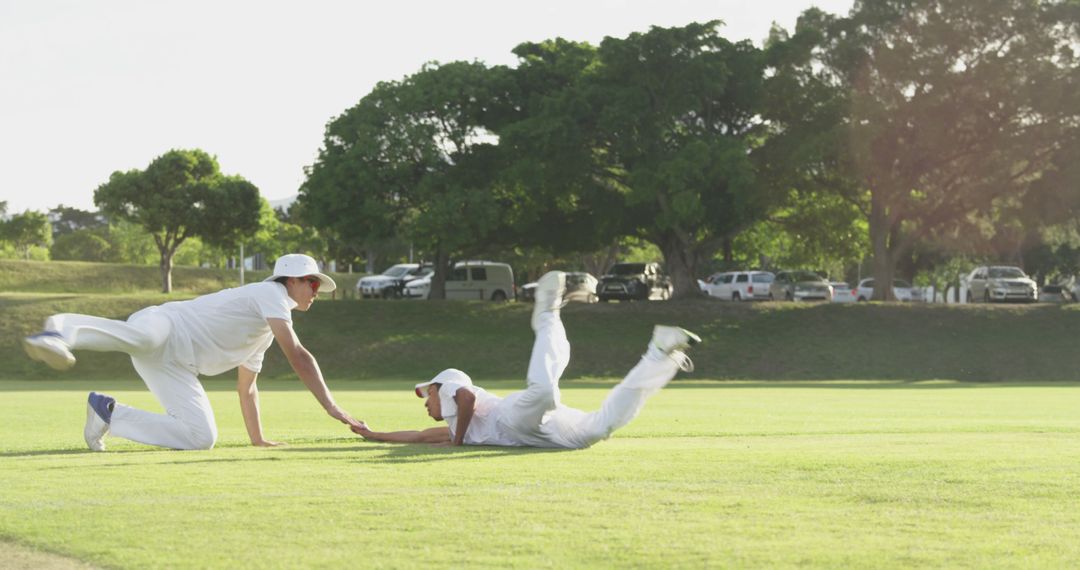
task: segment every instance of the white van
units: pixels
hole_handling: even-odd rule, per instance
[[[512,269],[508,264],[488,261],[465,261],[456,263],[445,284],[446,299],[506,301],[515,298],[515,293]],[[416,299],[427,299],[430,294],[431,276],[408,283],[403,296]]]

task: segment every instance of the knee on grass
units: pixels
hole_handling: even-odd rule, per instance
[[[216,426],[211,423],[207,424],[195,425],[189,427],[189,447],[184,448],[191,450],[208,450],[213,448],[216,442],[218,435]]]

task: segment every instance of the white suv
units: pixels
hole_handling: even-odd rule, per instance
[[[705,290],[708,295],[722,300],[735,302],[757,300],[768,300],[769,286],[775,278],[771,272],[757,271],[736,271],[715,274],[706,281]]]
[[[968,276],[967,281],[968,290],[966,298],[967,302],[981,301],[985,302],[1017,300],[1033,302],[1038,300],[1038,289],[1036,283],[1031,279],[1018,267],[1004,266],[985,266],[974,269]]]

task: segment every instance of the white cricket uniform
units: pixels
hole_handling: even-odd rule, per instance
[[[553,448],[586,448],[609,437],[612,432],[624,426],[637,416],[648,398],[667,384],[678,372],[678,365],[672,358],[651,348],[621,382],[613,388],[597,411],[589,413],[563,405],[560,401],[558,381],[569,362],[570,348],[563,325],[557,313],[544,313],[539,320],[528,372],[526,389],[501,398],[472,385],[464,386],[454,383],[443,383],[438,391],[443,410],[454,410],[454,415],[444,417],[453,438],[456,428],[456,406],[452,398],[459,388],[465,388],[476,395],[476,408],[464,438],[464,443],[474,445],[526,446]]]
[[[296,306],[283,285],[275,282],[261,282],[226,290],[185,301],[171,302],[141,310],[131,315],[126,322],[78,314],[56,314],[46,321],[45,330],[57,331],[73,350],[117,351],[129,354],[135,369],[165,410],[165,414],[156,414],[117,403],[112,414],[110,432],[114,435],[147,444],[178,449],[210,449],[216,441],[217,431],[213,412],[205,391],[197,379],[198,374],[215,375],[240,366],[256,373],[261,371],[264,354],[274,339],[267,319],[276,318],[291,322],[291,310]]]

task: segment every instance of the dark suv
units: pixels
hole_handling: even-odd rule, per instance
[[[601,277],[597,290],[597,296],[600,302],[606,302],[613,299],[620,300],[648,300],[654,298],[665,300],[671,297],[672,286],[669,278],[657,262],[648,263],[616,263],[606,274]]]

